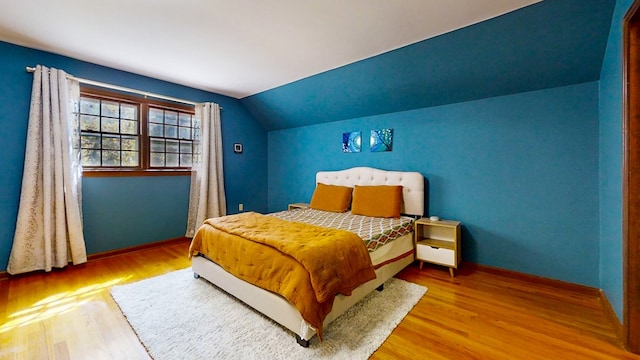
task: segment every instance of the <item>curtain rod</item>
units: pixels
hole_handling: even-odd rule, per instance
[[[72,79],[84,84],[91,85],[114,90],[127,92],[154,98],[176,102],[185,104],[194,105],[199,104],[196,102],[162,95],[139,90],[95,81],[76,77],[71,75],[67,75],[68,79]],[[30,67],[26,66],[26,71],[31,73],[35,72],[35,67]],[[222,107],[219,108],[222,110]]]

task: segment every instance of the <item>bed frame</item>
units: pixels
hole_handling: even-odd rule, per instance
[[[317,331],[305,322],[296,308],[281,296],[258,287],[235,277],[213,262],[201,256],[196,256],[191,259],[195,278],[202,277],[276,322],[295,333],[297,342],[304,347],[309,346],[309,341]],[[339,171],[328,171],[318,172],[316,176],[316,182],[332,185],[352,186],[357,185],[403,185],[403,202],[401,213],[407,215],[422,216],[424,209],[424,176],[417,172],[410,172],[388,171],[366,167],[356,167]],[[375,289],[381,289],[384,282],[396,274],[414,261],[414,255],[409,255],[380,267],[376,271],[376,278],[360,286],[353,291],[351,296],[336,295],[332,310],[325,319],[324,323],[325,327],[349,308]],[[413,233],[404,236],[406,241],[413,243]]]

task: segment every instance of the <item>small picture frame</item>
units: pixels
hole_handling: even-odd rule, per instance
[[[353,153],[361,151],[361,133],[362,132],[358,131],[343,133],[342,140],[342,151],[345,153]]]
[[[393,143],[393,129],[379,129],[377,130],[371,130],[370,142],[370,146],[371,152],[385,152],[392,151]]]
[[[239,154],[243,152],[243,145],[240,143],[234,143],[234,153],[239,153]]]

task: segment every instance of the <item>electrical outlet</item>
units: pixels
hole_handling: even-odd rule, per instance
[[[238,206],[238,210],[241,211],[243,211],[244,210],[244,206],[241,202]]]

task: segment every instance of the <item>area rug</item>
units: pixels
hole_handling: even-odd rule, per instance
[[[304,348],[296,343],[294,334],[203,279],[194,279],[190,268],[133,283],[112,288],[111,294],[150,355],[156,360],[195,359],[367,359],[383,342],[427,291],[425,287],[394,278],[386,281],[383,292],[374,291],[324,329],[322,343],[314,335],[308,348]]]

